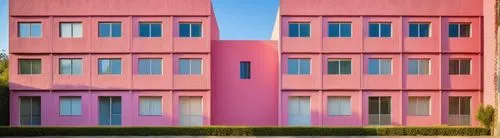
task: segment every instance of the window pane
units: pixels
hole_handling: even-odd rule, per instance
[[[460,97],[460,115],[470,115],[470,97]]]
[[[461,24],[460,27],[460,37],[470,37],[470,24]]]
[[[179,25],[179,36],[182,37],[190,37],[190,24],[182,23],[180,24]]]
[[[391,25],[390,23],[383,23],[383,25],[382,23],[380,27],[381,31],[381,32],[380,36],[383,37],[391,37],[392,30]]]
[[[458,37],[459,35],[458,24],[449,24],[449,37]]]
[[[111,25],[108,23],[99,23],[99,37],[110,37],[110,31]]]
[[[470,62],[471,64],[470,60],[460,60],[460,74],[466,75],[470,74],[470,67],[471,69]]]
[[[42,35],[42,28],[41,23],[32,23],[31,26],[31,31],[30,29],[31,33],[31,37],[41,37]]]
[[[379,71],[380,67],[380,63],[379,59],[369,59],[368,68],[368,74],[376,75],[379,74],[380,70]]]
[[[301,23],[299,29],[300,27],[300,37],[309,37],[310,35],[310,24],[306,23]]]
[[[420,35],[418,36],[423,37],[429,37],[430,24],[420,24],[420,30],[419,28]]]
[[[82,60],[80,59],[73,59],[72,62],[72,74],[77,75],[81,75],[82,73]]]
[[[346,24],[341,24],[341,29],[340,27],[341,33],[341,37],[351,37],[351,24],[349,23],[344,23]]]
[[[191,36],[194,37],[201,37],[202,35],[202,24],[198,23],[193,23],[195,24],[191,24]]]
[[[340,74],[339,65],[340,64],[339,61],[328,61],[328,74]]]
[[[240,62],[240,79],[249,79],[250,77],[250,62]]]
[[[142,37],[150,37],[150,24],[146,23],[140,23],[139,26],[139,36]]]
[[[23,59],[19,60],[19,74],[31,74],[31,61],[29,60],[21,60]]]
[[[18,29],[19,33],[18,36],[21,37],[25,38],[26,37],[30,37],[30,30],[31,28],[29,23],[19,23],[18,27],[19,31]]]
[[[300,63],[299,68],[300,66],[299,72],[300,70],[299,74],[310,74],[310,60],[308,59],[303,59],[299,60],[299,65]]]
[[[32,60],[31,65],[32,63],[32,74],[41,74],[41,60]]]
[[[150,102],[149,98],[151,97],[141,97],[143,96],[139,97],[139,106],[140,110],[139,108],[140,115],[150,115],[151,111],[150,113]]]
[[[74,38],[79,38],[83,37],[83,28],[82,23],[73,23],[72,26],[73,27],[72,34]]]
[[[449,115],[458,115],[459,113],[459,97],[449,97],[449,110],[448,108],[449,112]]]
[[[379,24],[374,23],[370,23],[369,26],[369,37],[380,37],[379,30],[380,32],[379,28],[380,30],[379,26],[380,28]]]
[[[119,59],[115,59],[111,60],[111,74],[121,74],[121,60]]]
[[[60,62],[60,74],[65,75],[70,75],[72,70],[71,68],[72,64],[72,63],[71,59],[61,59]]]
[[[202,70],[202,66],[201,66],[202,64],[201,59],[191,59],[191,74],[195,74],[197,75],[201,74]]]
[[[426,59],[422,59],[424,60],[419,60],[419,74],[425,75],[429,75],[430,73],[430,60]]]
[[[31,123],[31,98],[29,97],[21,97],[19,98],[20,102],[19,110],[20,116],[20,124],[23,125],[30,125]]]
[[[415,75],[419,74],[418,73],[418,60],[416,59],[409,59],[408,62],[408,74]]]
[[[162,113],[162,97],[158,96],[154,96],[156,97],[150,97],[151,101],[150,102],[150,107],[151,105],[150,109],[151,115],[161,115]]]
[[[139,74],[143,75],[146,74],[150,74],[150,60],[148,59],[139,59],[139,63],[138,64],[139,68],[138,70]]]
[[[340,74],[351,74],[351,61],[340,61]]]
[[[295,23],[290,23],[289,26],[289,37],[298,37],[299,35],[299,25]]]
[[[162,24],[160,23],[153,23],[155,24],[151,24],[151,37],[161,37],[162,35]]]
[[[69,98],[60,98],[60,115],[71,115],[71,99]]]
[[[113,23],[112,26],[112,37],[121,37],[121,32],[122,34],[121,27],[121,23]]]
[[[380,113],[383,114],[390,114],[391,112],[391,98],[389,97],[381,97],[380,104],[381,108],[380,106]]]
[[[162,74],[162,59],[151,59],[151,74],[156,74],[154,75]]]
[[[414,116],[417,115],[417,97],[408,97],[408,115]]]
[[[65,38],[71,38],[72,36],[72,24],[70,23],[61,23],[60,26],[60,37]]]
[[[111,113],[110,110],[110,97],[99,97],[99,125],[109,125],[110,123],[110,117]]]
[[[99,74],[109,74],[111,72],[110,61],[111,60],[104,59],[100,59],[99,62]]]
[[[369,97],[369,114],[377,114],[381,113],[379,111],[379,97]]]
[[[380,62],[380,74],[387,75],[393,74],[392,73],[392,60],[390,59],[381,59]]]
[[[190,63],[189,59],[180,59],[179,62],[179,74],[190,74]]]
[[[287,62],[288,66],[288,74],[299,74],[298,69],[299,71],[298,67],[299,67],[298,59],[288,59],[288,64]]]
[[[415,24],[411,23],[409,26],[409,36],[412,37],[419,37],[419,30],[418,28],[419,24]]]
[[[416,109],[420,109],[418,111],[418,115],[430,115],[430,97],[419,97],[418,108]]]
[[[449,60],[449,74],[459,74],[459,60]]]
[[[336,23],[331,23],[329,24],[328,25],[328,36],[331,37],[340,37],[340,24]]]

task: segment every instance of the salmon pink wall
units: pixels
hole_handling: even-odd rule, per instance
[[[18,29],[9,29],[9,52],[14,53],[46,53],[52,50],[51,41],[52,35],[53,35],[51,27],[52,22],[51,17],[10,17],[9,28],[19,28],[19,23],[41,23],[42,26],[41,31],[42,29],[41,38],[24,38],[18,37]]]
[[[91,69],[89,65],[91,64],[91,59],[89,55],[79,54],[75,54],[67,55],[69,54],[65,54],[63,55],[55,55],[54,54],[52,63],[54,63],[52,68],[53,82],[52,89],[61,90],[71,90],[69,89],[78,90],[86,90],[90,88],[91,87],[90,83],[91,79]],[[60,66],[59,64],[61,59],[81,59],[82,61],[82,70],[81,75],[64,75],[60,74]]]

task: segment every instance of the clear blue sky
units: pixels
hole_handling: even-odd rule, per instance
[[[270,39],[279,4],[279,0],[212,0],[220,31],[220,38],[226,40],[266,40]],[[8,49],[8,0],[0,0],[0,49]]]

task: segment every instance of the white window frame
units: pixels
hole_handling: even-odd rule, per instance
[[[367,74],[370,75],[392,75],[394,71],[393,69],[393,65],[392,58],[369,58],[369,60],[371,59],[375,60],[379,60],[378,65],[378,73],[376,74]],[[388,74],[382,74],[381,71],[382,67],[381,60],[390,60],[391,66],[390,65],[391,72]],[[369,66],[368,69],[369,71]]]
[[[43,26],[41,22],[18,22],[17,26],[18,24],[17,32],[18,30],[18,37],[21,38],[42,38],[43,36]],[[21,30],[20,28],[21,24],[29,24],[29,36],[25,37],[22,37],[21,34]],[[40,36],[33,36],[32,31],[31,32],[33,24],[40,24]]]
[[[163,97],[161,96],[139,96],[139,115],[144,116],[162,116],[163,114]],[[152,100],[158,100],[159,97],[160,103],[160,113],[158,113],[156,114],[152,112]],[[145,113],[143,113],[141,107],[142,109],[142,100],[147,100],[148,104],[147,107],[149,112]]]
[[[148,60],[149,64],[149,68],[148,66],[149,72],[146,74],[141,74],[139,71],[139,69],[140,67],[138,63],[138,74],[141,75],[163,75],[163,59],[161,58],[139,58],[138,61],[139,64],[141,60]],[[161,62],[160,67],[161,73],[159,74],[154,74],[152,73],[152,69],[151,60],[159,60],[161,61],[160,64]]]
[[[410,22],[408,26],[411,26],[413,24],[417,25],[417,35],[416,37],[412,37],[413,38],[426,38],[431,37],[432,31],[431,23],[423,22]],[[421,26],[421,25],[425,25],[424,24],[429,26],[428,30],[429,28],[428,36],[424,37],[426,36],[421,36],[420,32]],[[411,30],[411,29],[408,28],[408,35],[410,38]]]
[[[59,34],[60,38],[82,38],[83,36],[84,31],[83,28],[83,24],[80,22],[61,22],[59,25]],[[71,25],[71,31],[70,29],[71,35],[69,36],[63,36],[63,28],[63,24],[67,24]],[[81,36],[75,36],[75,31],[74,33],[75,28],[74,30],[76,24],[79,24],[81,28]]]
[[[328,59],[327,60],[327,75],[352,75],[352,70],[353,66],[352,63],[352,59],[348,58],[330,58]],[[339,73],[335,74],[328,74],[328,62],[330,62],[331,61],[336,61],[339,63],[338,67]],[[341,72],[341,67],[342,69],[340,62],[343,61],[347,61],[351,62],[351,66],[349,67],[350,69],[350,74],[341,74],[342,70]]]
[[[378,35],[375,37],[371,37],[374,38],[389,38],[393,37],[393,27],[391,22],[370,22],[369,25],[372,24],[377,24],[379,29],[378,31]],[[389,24],[391,29],[390,32],[390,36],[388,37],[384,37],[381,35],[382,31],[381,25],[383,24]],[[370,30],[368,32],[369,34]],[[369,26],[368,28],[369,29]]]
[[[82,113],[82,101],[80,96],[60,96],[59,99],[59,107],[61,107],[63,103],[62,101],[65,100],[69,100],[70,102],[70,109],[69,114],[65,114],[62,112],[62,108],[59,108],[59,115],[62,116],[80,116]],[[73,111],[73,104],[74,100],[75,100],[78,99],[80,104],[79,103],[80,109],[81,110],[75,113]]]
[[[409,71],[408,71],[408,74],[411,75],[431,75],[431,68],[432,70],[431,64],[431,60],[427,58],[409,58],[408,60],[408,66],[410,62],[412,60],[416,60],[417,62],[417,74],[410,74]],[[421,61],[422,62],[424,61],[428,61],[428,65],[429,64],[427,71],[428,69],[428,74],[421,73],[424,72],[420,70]],[[410,69],[409,66],[408,67],[407,65],[408,69],[409,70]]]
[[[333,38],[352,38],[352,22],[328,22],[328,26],[332,24],[338,24],[339,26],[338,31],[339,29],[339,36],[331,36],[327,35],[328,37]],[[350,35],[349,37],[346,37],[342,36],[341,31],[342,33],[342,27],[340,26],[344,24],[346,24],[350,25],[350,31],[349,29]],[[328,31],[330,30],[328,27]]]
[[[18,74],[21,75],[37,75],[42,74],[43,67],[42,64],[42,60],[40,59],[18,59]],[[22,60],[29,61],[30,63],[30,73],[24,74],[20,73],[22,72],[21,69],[22,71],[21,65],[21,61],[24,61]],[[33,65],[33,61],[40,61],[40,73],[35,74],[33,70],[34,70]]]
[[[201,22],[181,22],[180,21],[179,26],[183,24],[188,24],[189,26],[189,36],[186,38],[199,38],[203,37],[203,28],[204,30],[203,23]],[[194,24],[200,24],[201,28],[200,36],[198,37],[194,37],[193,34],[192,25]],[[180,32],[180,27],[179,30]]]
[[[164,34],[163,30],[163,26],[162,22],[139,22],[139,30],[138,28],[139,37],[148,38],[156,38],[151,36],[152,32],[152,30],[151,25],[154,24],[159,24],[161,26],[160,31],[161,33],[159,37],[163,37],[163,32]],[[141,33],[140,26],[142,24],[148,24],[149,30],[149,36],[140,36],[140,31]]]
[[[431,97],[429,96],[409,96],[408,99],[408,105],[409,107],[411,99],[415,98],[413,99],[417,102],[415,104],[416,106],[414,114],[410,114],[410,109],[408,106],[407,108],[408,111],[407,112],[408,116],[428,116],[432,115],[431,110],[432,112],[432,105],[431,107],[432,102],[431,101]],[[428,103],[427,104],[428,108],[427,106],[428,111],[426,112],[429,114],[422,114],[422,112],[418,112],[422,110],[422,109],[418,107],[423,106],[420,104],[424,104],[421,102],[425,102],[427,100]]]
[[[468,38],[472,37],[472,25],[471,23],[467,23],[453,22],[454,23],[450,23],[449,25],[456,24],[458,26],[457,37],[448,36],[448,37],[453,38]],[[463,25],[469,25],[469,36],[461,36],[461,32],[460,32],[462,24]]]
[[[352,114],[352,105],[351,96],[328,96],[327,103],[327,112],[329,116],[351,116]],[[342,100],[346,100],[344,98],[348,99],[348,107],[343,107],[340,105],[336,105],[337,107],[332,109],[336,111],[331,111],[332,107],[330,106],[335,106],[335,102],[342,99]],[[342,112],[344,108],[348,108],[348,112],[346,113],[342,113],[341,110]]]
[[[180,61],[183,60],[188,60],[189,62],[189,70],[188,74],[180,74],[183,75],[202,75],[203,73],[203,59],[201,58],[179,58],[179,73],[180,71]],[[193,73],[193,69],[192,64],[193,60],[200,60],[200,74],[195,74]]]
[[[99,58],[98,61],[98,75],[121,75],[123,72],[123,63],[121,58]],[[112,72],[102,72],[102,73],[100,72],[101,68],[100,63],[101,60],[108,60],[110,68],[110,71]],[[121,64],[120,65],[120,73],[118,74],[114,74],[113,71],[112,60],[119,60]]]
[[[472,59],[460,58],[456,58],[458,59],[449,59],[448,63],[449,62],[451,62],[453,60],[457,60],[458,62],[458,74],[453,74],[447,73],[450,75],[471,75],[473,70],[472,69]],[[462,74],[461,66],[461,62],[465,61],[465,60],[469,61],[469,73],[467,74]],[[451,68],[450,66],[449,68]]]
[[[59,75],[82,75],[83,73],[83,61],[81,58],[60,58],[59,61]],[[61,66],[62,68],[62,61],[64,60],[70,60],[71,62],[70,61],[71,65],[71,72],[68,74],[62,74]],[[73,72],[73,67],[74,69],[73,64],[74,60],[80,60],[82,64],[81,66],[82,68],[79,70],[81,70],[80,74],[77,74]]]
[[[312,62],[310,58],[288,58],[288,60],[296,60],[298,61],[297,68],[297,74],[292,74],[288,73],[288,71],[286,72],[290,75],[310,75],[311,73],[311,62]],[[309,61],[309,73],[305,74],[306,73],[301,73],[301,62],[304,62],[305,60]],[[291,67],[290,66],[289,64],[287,68]]]
[[[291,23],[292,24],[297,24],[298,28],[296,29],[298,29],[298,33],[296,37],[292,37],[295,38],[307,38],[311,37],[312,33],[311,35],[311,23],[309,22],[289,22],[289,27]],[[309,26],[309,36],[301,36],[301,24],[308,24]],[[290,29],[287,30],[290,31]],[[288,37],[290,37],[289,34]]]
[[[121,22],[98,22],[98,37],[101,38],[119,38],[123,36],[123,30],[124,29],[120,28],[121,32],[120,30],[120,37],[114,37],[113,34],[113,30],[112,28],[113,24],[120,24],[120,27],[123,27]],[[100,27],[99,29],[100,24],[109,24],[110,28],[109,26],[109,36],[99,36],[100,34]]]

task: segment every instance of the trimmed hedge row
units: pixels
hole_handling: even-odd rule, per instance
[[[159,136],[217,136],[472,136],[489,135],[491,130],[485,128],[469,127],[368,127],[366,128],[356,127],[276,127],[0,127],[0,136],[126,136]]]

